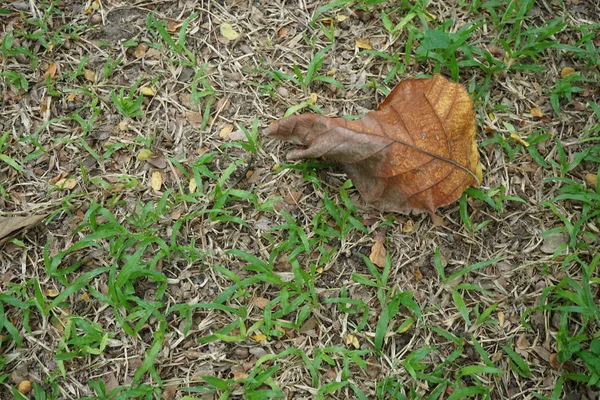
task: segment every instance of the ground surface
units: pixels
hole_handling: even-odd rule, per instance
[[[0,132],[0,379],[0,398],[7,399],[33,388],[25,397],[38,399],[117,398],[286,398],[494,399],[599,398],[600,357],[598,291],[600,199],[597,184],[600,155],[599,132],[600,6],[592,0],[538,1],[322,1],[56,1],[10,1],[1,3]],[[465,84],[475,101],[484,182],[456,203],[430,215],[403,216],[360,207],[356,191],[339,168],[315,160],[287,165],[284,154],[291,147],[262,137],[270,122],[294,112],[318,112],[329,116],[360,115],[376,107],[400,79],[439,73]],[[385,268],[374,267],[368,259],[376,242],[388,250]]]

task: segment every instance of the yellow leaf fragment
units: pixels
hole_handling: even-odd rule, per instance
[[[55,289],[51,288],[49,289],[45,289],[43,293],[47,297],[53,298],[58,296],[59,294],[59,292]]]
[[[156,95],[156,90],[150,87],[142,87],[140,90],[143,95],[145,96],[152,97]]]
[[[587,184],[594,187],[594,188],[597,187],[598,179],[597,181],[597,176],[596,174],[588,173],[585,176],[585,180]]]
[[[531,108],[530,113],[533,118],[542,118],[544,114],[543,113],[539,108],[535,107],[533,108]]]
[[[162,175],[159,171],[155,171],[152,173],[151,180],[151,188],[157,191],[161,189],[163,181]]]
[[[220,130],[219,135],[220,138],[223,139],[227,139],[232,131],[233,131],[234,126],[230,124],[228,124]]]
[[[410,318],[404,323],[403,323],[397,333],[401,334],[407,332],[413,325],[415,321],[414,318]]]
[[[366,38],[356,38],[355,41],[356,47],[360,49],[370,50],[374,49],[373,48],[371,44],[370,39]]]
[[[118,124],[118,127],[120,131],[124,131],[128,130],[129,122],[124,120]]]
[[[348,333],[345,337],[345,343],[347,346],[352,345],[353,345],[357,350],[360,346],[359,342],[355,335],[349,334]]]
[[[528,147],[530,144],[519,136],[518,134],[513,132],[513,133],[510,134],[510,137],[514,140],[526,147]]]
[[[95,72],[92,70],[88,69],[84,69],[84,77],[87,81],[92,82],[96,81],[95,80]]]
[[[197,187],[197,183],[195,178],[191,178],[189,182],[189,186],[188,187],[189,193],[193,193],[196,191]]]
[[[402,232],[405,233],[409,233],[413,231],[414,229],[414,223],[412,220],[408,220],[403,226],[402,228]]]
[[[504,327],[505,318],[505,314],[501,311],[497,313],[497,315],[499,323],[499,327],[502,328]]]
[[[336,19],[339,22],[341,22],[349,18],[349,17],[350,16],[341,14],[337,16]]]
[[[572,74],[576,72],[574,68],[570,67],[563,67],[560,72],[561,78],[565,78]]]
[[[229,23],[224,23],[220,25],[220,34],[229,40],[233,40],[237,39],[240,35],[239,33],[235,31]]]
[[[317,103],[318,98],[317,94],[313,92],[313,94],[312,92],[309,98],[309,100],[313,105]]]
[[[250,336],[251,339],[257,342],[260,342],[266,340],[267,338],[265,334],[258,334]]]
[[[333,68],[329,70],[326,73],[327,76],[331,76],[335,75],[338,71],[338,69],[337,68]]]
[[[154,154],[151,150],[147,149],[143,149],[138,153],[137,158],[140,161],[145,161],[150,157],[154,155]]]

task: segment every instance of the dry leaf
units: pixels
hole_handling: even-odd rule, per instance
[[[125,131],[129,129],[129,122],[124,120],[120,122],[119,121],[118,128],[121,131]]]
[[[597,183],[598,181],[597,176],[596,174],[588,173],[585,176],[585,180],[587,184],[595,188],[597,187]]]
[[[151,165],[155,167],[155,168],[162,169],[166,168],[167,164],[165,157],[162,155],[155,155],[157,156],[152,156],[147,159],[147,162]]]
[[[373,48],[371,44],[370,39],[366,38],[356,38],[355,41],[356,47],[360,49],[370,50],[374,49]]]
[[[316,104],[318,99],[318,95],[317,94],[313,92],[310,96],[309,99],[310,103],[314,105],[315,104]]]
[[[563,67],[560,72],[561,77],[564,78],[565,78],[574,73],[575,73],[575,69],[571,67]]]
[[[519,136],[518,134],[513,132],[513,133],[510,134],[510,137],[514,140],[526,147],[529,147],[530,144]]]
[[[423,278],[422,271],[421,273],[420,269],[416,269],[415,272],[415,277],[416,281],[421,281]]]
[[[55,185],[59,188],[65,190],[69,190],[75,188],[77,185],[77,181],[76,179],[71,177],[72,178],[64,178],[59,180]]]
[[[384,244],[385,238],[380,236],[376,240],[375,244],[372,246],[371,251],[369,258],[377,267],[382,268],[385,266],[386,254],[386,250]]]
[[[52,298],[56,297],[61,293],[55,289],[51,288],[49,289],[45,289],[43,292],[46,297],[48,297]]]
[[[414,223],[412,220],[408,220],[402,227],[402,232],[405,233],[409,233],[413,231],[414,229]]]
[[[528,340],[525,335],[520,335],[517,340],[516,343],[516,347],[521,350],[526,349],[530,347],[530,344]]]
[[[443,217],[436,214],[430,214],[431,218],[434,225],[434,226],[439,227],[443,226],[444,224],[444,219]]]
[[[232,141],[248,141],[248,139],[244,132],[240,129],[237,130],[232,132],[228,135],[228,139]]]
[[[56,63],[51,63],[48,67],[46,71],[43,76],[44,76],[45,79],[50,78],[50,79],[54,79],[57,70],[57,66]]]
[[[265,334],[258,334],[250,336],[251,339],[257,342],[260,342],[266,340],[267,338]]]
[[[348,345],[353,345],[357,350],[360,346],[360,345],[358,340],[355,335],[349,334],[348,333],[345,337],[345,344]]]
[[[188,187],[189,193],[193,193],[196,191],[197,187],[197,183],[195,178],[191,178],[189,182],[189,186]]]
[[[313,114],[303,114],[281,119],[267,129],[267,136],[303,145],[302,149],[295,149],[288,154],[288,159],[315,158],[321,157],[339,162],[350,177],[366,202],[381,210],[403,212],[434,212],[436,208],[449,204],[457,200],[466,188],[478,185],[482,178],[482,170],[475,140],[476,129],[473,103],[467,91],[459,84],[450,82],[438,74],[429,79],[409,79],[399,83],[376,111],[369,112],[361,119],[332,118]]]
[[[241,35],[233,29],[231,25],[227,23],[224,23],[220,25],[220,31],[221,35],[230,40],[235,40]]]
[[[13,237],[20,231],[23,229],[27,229],[37,225],[48,215],[44,214],[42,215],[18,216],[0,216],[0,243]]]
[[[349,16],[341,14],[337,16],[336,19],[338,22],[342,22],[347,19],[349,18]]]
[[[201,123],[203,118],[201,113],[197,112],[186,112],[186,117],[187,119],[190,123],[199,124]]]
[[[139,89],[144,96],[152,97],[156,95],[156,90],[150,87],[143,87]]]
[[[135,48],[134,53],[134,55],[137,59],[142,58],[148,49],[148,47],[146,44],[142,43],[141,43]]]
[[[83,70],[84,74],[84,78],[88,81],[93,82],[95,81],[95,73],[93,70],[85,69]]]
[[[155,171],[152,173],[151,180],[151,185],[152,189],[158,191],[161,189],[163,180],[162,177],[161,173],[159,171]]]
[[[542,118],[544,114],[543,113],[539,108],[535,107],[530,109],[530,115],[534,118]]]
[[[252,302],[255,306],[261,309],[267,308],[266,307],[270,300],[263,297],[257,297],[253,299]]]
[[[150,157],[154,155],[154,154],[151,150],[147,149],[143,149],[138,153],[137,158],[140,161],[145,161]]]
[[[227,125],[226,125],[221,129],[219,133],[219,137],[222,139],[228,139],[229,135],[233,130],[234,126],[230,124],[229,124]]]
[[[499,323],[499,327],[502,328],[504,327],[505,318],[505,314],[502,312],[498,312],[497,315]]]
[[[24,395],[28,394],[32,389],[32,382],[28,380],[22,380],[17,386],[17,388],[18,392]]]

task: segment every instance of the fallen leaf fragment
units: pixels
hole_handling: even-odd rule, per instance
[[[502,328],[504,327],[505,318],[505,314],[502,312],[498,312],[497,315],[499,323],[499,327]]]
[[[87,81],[94,82],[95,80],[95,73],[93,70],[85,69],[84,70],[84,77]]]
[[[154,190],[158,191],[161,189],[163,181],[162,176],[162,175],[159,171],[155,171],[152,173],[151,180],[151,186]]]
[[[530,115],[534,118],[542,118],[544,115],[540,108],[534,107],[530,109]]]
[[[224,23],[220,25],[220,31],[221,35],[230,40],[234,40],[237,39],[240,35],[239,33],[235,31],[229,23]]]
[[[142,94],[143,95],[145,96],[152,97],[156,95],[156,92],[154,88],[148,87],[142,87],[140,90]]]
[[[195,178],[191,178],[189,182],[188,188],[189,192],[189,193],[193,193],[196,191],[197,187],[197,183]]]
[[[521,136],[514,132],[510,134],[510,136],[511,138],[516,141],[522,145],[526,147],[529,147],[530,144],[526,141],[520,137]]]
[[[148,49],[148,47],[146,44],[142,43],[141,43],[135,48],[134,53],[134,55],[137,59],[142,58]]]
[[[587,184],[595,188],[597,187],[597,183],[598,181],[597,176],[596,174],[588,173],[585,176],[585,180]]]
[[[409,233],[413,231],[414,229],[414,222],[411,220],[407,220],[402,227],[402,232],[405,233]]]
[[[219,137],[222,139],[228,139],[229,135],[233,130],[234,126],[231,124],[226,124],[219,132]]]
[[[370,39],[366,38],[356,38],[355,41],[356,47],[360,49],[371,50],[373,49]]]
[[[57,66],[56,63],[51,63],[44,74],[44,78],[47,79],[47,78],[54,79],[57,70]]]
[[[51,288],[49,289],[45,289],[43,292],[46,297],[48,297],[52,298],[56,297],[61,293],[55,289]]]
[[[270,300],[263,297],[257,297],[253,299],[252,302],[255,306],[261,309],[267,308],[266,307]]]
[[[372,246],[371,251],[369,258],[377,267],[382,268],[385,266],[386,254],[386,250],[384,245],[385,237],[378,237],[374,245]]]
[[[75,188],[77,185],[77,181],[75,178],[69,177],[71,178],[63,178],[56,182],[55,186],[63,190],[69,190]]]
[[[162,155],[155,155],[148,158],[147,161],[150,165],[154,166],[155,168],[162,169],[166,168],[167,164],[165,157]]]
[[[266,136],[304,146],[288,153],[287,159],[320,158],[340,162],[365,201],[380,210],[402,212],[434,212],[436,208],[452,203],[458,199],[466,188],[479,185],[482,179],[482,169],[475,139],[476,132],[475,115],[471,98],[463,86],[447,80],[439,74],[427,79],[410,79],[400,82],[378,108],[359,119],[334,118],[311,114],[301,114],[278,120],[267,129]]]
[[[140,161],[145,161],[150,157],[154,155],[154,153],[149,149],[143,149],[138,153],[137,158]]]
[[[32,382],[28,380],[22,380],[17,386],[17,388],[18,392],[24,395],[28,394],[32,389]]]
[[[266,340],[267,338],[265,334],[258,334],[250,336],[251,339],[257,342],[260,342]]]
[[[575,69],[571,67],[563,67],[560,72],[561,78],[565,78],[574,73],[575,73]]]
[[[354,346],[357,350],[360,346],[359,342],[355,335],[349,334],[348,333],[345,337],[345,343],[347,346],[350,345]]]
[[[14,237],[21,230],[33,227],[40,223],[48,214],[39,215],[41,214],[35,214],[37,215],[21,216],[0,216],[0,244],[4,240]]]

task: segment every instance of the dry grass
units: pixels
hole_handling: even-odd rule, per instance
[[[391,2],[370,6],[355,2],[328,9],[317,18],[333,17],[335,41],[317,73],[342,83],[344,91],[325,81],[298,83],[289,78],[274,79],[269,70],[295,77],[294,64],[305,77],[315,53],[332,43],[324,32],[330,25],[312,23],[327,1],[225,1],[91,2],[8,2],[0,27],[0,38],[14,35],[14,43],[3,50],[0,70],[14,72],[0,77],[0,136],[8,133],[0,152],[18,164],[16,168],[0,158],[0,216],[48,214],[43,226],[31,227],[0,247],[2,317],[16,328],[1,330],[0,398],[10,398],[24,379],[38,385],[28,398],[106,398],[111,389],[116,398],[269,398],[282,391],[289,398],[459,398],[460,388],[473,387],[475,397],[497,399],[598,398],[598,386],[586,386],[581,377],[591,377],[587,364],[575,355],[562,365],[555,358],[566,342],[558,336],[580,337],[583,350],[597,337],[597,315],[560,309],[577,304],[578,292],[564,282],[592,282],[589,292],[597,302],[598,273],[585,277],[581,272],[597,259],[599,217],[593,216],[578,226],[569,245],[563,234],[547,232],[598,212],[598,200],[589,207],[572,199],[553,200],[571,181],[590,197],[595,188],[586,175],[598,173],[598,68],[600,64],[598,5],[591,1],[539,2],[523,17],[506,5],[470,8],[469,4],[432,1],[396,33],[387,32],[381,19],[382,9],[396,25],[410,11]],[[262,138],[261,129],[316,94],[316,104],[306,103],[301,112],[319,111],[328,116],[359,115],[375,107],[400,78],[439,72],[451,77],[454,64],[476,101],[485,182],[480,190],[457,205],[438,210],[438,217],[390,215],[344,203],[356,195],[352,188],[340,190],[347,178],[335,167],[312,163],[284,169],[286,146]],[[424,29],[458,34],[469,23],[478,23],[452,60],[439,49],[418,53]],[[123,116],[110,93],[127,95],[132,87],[151,87],[156,95],[142,97],[141,117]],[[378,235],[386,236],[389,278],[376,278],[364,259]],[[581,79],[565,87],[580,87],[569,100],[557,88],[563,67],[573,67]],[[368,38],[376,51],[399,55],[399,64],[356,47],[355,38]],[[440,267],[449,276],[481,261],[485,264],[451,281],[440,278]],[[558,16],[567,24],[546,40],[543,30]],[[249,130],[257,119],[259,136],[254,149],[240,128]],[[221,35],[221,24],[229,22],[240,38],[231,41]],[[170,45],[151,21],[151,11],[177,46]],[[585,50],[578,53],[557,47],[541,48],[548,41]],[[529,375],[516,367],[510,350],[531,369]],[[531,151],[509,137],[512,132],[531,142]],[[560,98],[560,115],[552,108],[552,93]],[[151,149],[155,158],[139,160],[142,149]],[[153,175],[162,177],[159,191],[152,188]],[[507,40],[514,57],[501,48],[501,40]],[[540,108],[544,117],[532,117],[531,108]],[[28,88],[14,78],[20,75],[28,81]],[[337,222],[328,205],[343,217]],[[498,204],[494,209],[478,193]]]

